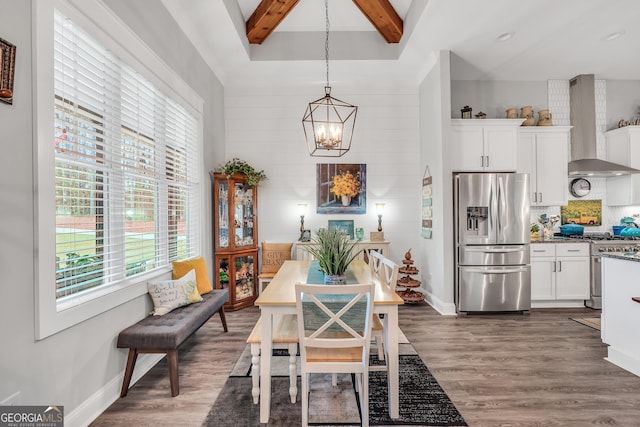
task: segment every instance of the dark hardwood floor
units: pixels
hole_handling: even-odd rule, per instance
[[[476,315],[456,318],[441,316],[426,304],[400,306],[400,324],[401,328],[470,426],[586,426],[591,425],[640,426],[640,379],[603,359],[606,355],[606,347],[601,341],[599,332],[569,319],[570,317],[593,316],[600,313],[587,308],[567,309],[533,309],[530,315]],[[251,308],[226,314],[230,332],[223,333],[219,319],[216,315],[186,343],[180,353],[180,395],[173,399],[170,395],[166,361],[161,362],[131,388],[127,397],[118,400],[90,425],[98,426],[200,426],[245,345],[245,341],[259,314],[258,308]]]

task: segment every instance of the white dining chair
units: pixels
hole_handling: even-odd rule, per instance
[[[395,262],[388,258],[382,256],[381,264],[377,272],[376,277],[382,286],[395,290],[398,278],[399,270],[399,266]],[[379,360],[386,360],[388,351],[385,339],[385,335],[384,320],[374,313],[374,321],[372,327],[372,336],[376,341]],[[370,370],[380,371],[384,370],[388,370],[388,366],[385,362],[385,365],[374,365],[370,366]]]
[[[375,250],[370,250],[368,253],[368,264],[370,268],[372,275],[377,275],[382,265],[382,261],[385,257],[381,253]]]
[[[372,314],[375,288],[374,284],[340,285],[314,285],[297,283],[295,287],[296,291],[296,305],[300,351],[301,383],[302,425],[308,427],[309,417],[309,398],[311,374],[322,373],[330,374],[337,373],[355,373],[356,389],[359,396],[362,426],[369,426],[368,395],[368,372]]]

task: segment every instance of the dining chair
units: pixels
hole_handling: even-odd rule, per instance
[[[369,264],[372,276],[380,281],[381,285],[394,290],[397,282],[399,266],[394,262],[377,251],[371,250],[369,254]],[[376,344],[378,360],[386,360],[386,347],[384,326],[383,321],[378,315],[374,313],[372,328],[372,339],[376,339]],[[385,365],[374,365],[370,366],[370,370],[380,371],[389,368]]]
[[[283,262],[291,259],[292,243],[277,243],[261,242],[262,250],[261,257],[262,261],[260,267],[260,272],[258,276],[259,295],[263,293],[264,289],[271,281],[280,268]]]
[[[362,426],[369,426],[368,379],[368,365],[375,284],[337,285],[314,285],[298,283],[295,286],[296,294],[296,306],[300,352],[302,421],[302,426],[308,426],[309,418],[309,401],[311,374],[353,373],[360,404]]]
[[[368,264],[370,268],[372,275],[377,275],[382,265],[382,261],[385,257],[381,253],[375,250],[370,250],[368,253]]]
[[[394,290],[398,281],[398,271],[400,268],[397,264],[387,257],[382,257],[377,273],[375,276],[380,282],[381,286]],[[384,321],[378,314],[374,313],[374,317],[371,332],[371,336],[376,339],[378,354],[378,360],[386,360],[389,352],[384,337]],[[376,371],[381,371],[388,370],[388,366],[385,361],[385,365],[370,366],[369,370]]]

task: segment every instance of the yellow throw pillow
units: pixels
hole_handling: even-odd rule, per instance
[[[172,276],[174,280],[182,277],[190,271],[190,270],[195,269],[197,288],[201,296],[212,291],[213,287],[209,279],[207,267],[205,260],[201,257],[197,257],[186,261],[173,262],[173,272]]]
[[[291,255],[292,243],[272,243],[262,242],[262,256],[261,273],[276,273],[284,262],[286,260],[291,260]]]
[[[202,298],[197,289],[195,270],[192,269],[185,275],[181,278],[176,280],[152,281],[147,283],[148,292],[152,299],[154,306],[154,315],[160,316],[170,312],[174,309],[180,307],[196,302],[202,301]]]

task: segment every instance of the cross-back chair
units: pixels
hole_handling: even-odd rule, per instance
[[[309,385],[312,373],[353,373],[360,402],[362,426],[369,426],[368,397],[368,377],[369,353],[375,284],[341,285],[314,285],[297,283],[295,287],[296,291],[296,305],[298,324],[298,334],[300,349],[302,426],[308,426],[309,418]]]
[[[382,287],[386,287],[395,290],[396,285],[397,283],[399,267],[395,262],[390,259],[380,255],[379,266],[374,276],[380,283]],[[387,347],[385,339],[385,319],[374,313],[374,319],[372,327],[372,338],[375,338],[378,355],[378,360],[386,360]],[[388,370],[388,366],[385,362],[385,365],[371,365],[370,370],[374,370],[379,371],[384,370]]]

